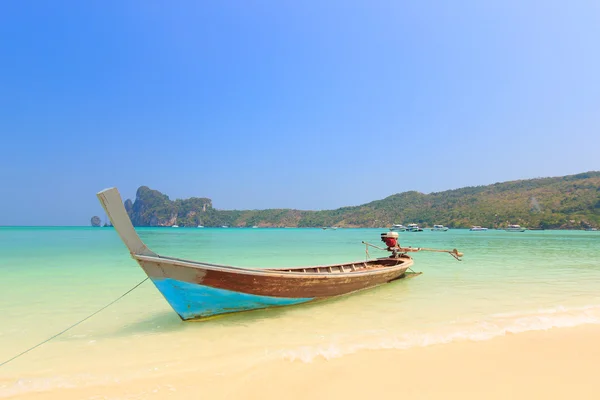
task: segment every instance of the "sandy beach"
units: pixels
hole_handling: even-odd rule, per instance
[[[600,399],[600,388],[597,377],[597,367],[600,361],[600,325],[585,325],[572,328],[559,328],[508,335],[490,340],[477,342],[467,341],[401,350],[364,351],[330,360],[320,359],[307,363],[300,361],[278,361],[245,370],[235,374],[199,374],[191,370],[183,374],[156,374],[136,380],[99,386],[57,389],[47,392],[30,393],[9,398],[30,399],[140,399],[187,398],[312,399],[340,398],[417,399],[568,399]]]

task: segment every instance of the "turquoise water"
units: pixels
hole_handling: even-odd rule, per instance
[[[531,231],[523,232],[451,230],[447,232],[400,232],[401,245],[451,249],[456,248],[465,253],[462,263],[443,253],[414,253],[415,270],[424,272],[418,277],[326,302],[232,315],[204,322],[182,322],[149,281],[120,301],[62,336],[0,368],[0,397],[74,386],[129,380],[150,373],[174,373],[195,370],[208,374],[235,374],[273,360],[310,362],[317,358],[339,357],[358,351],[419,346],[462,340],[483,340],[504,334],[600,322],[600,232],[568,231]],[[121,295],[146,277],[111,228],[5,228],[0,228],[0,363],[76,322]],[[139,228],[140,236],[153,250],[161,254],[202,261],[257,268],[335,263],[365,259],[363,240],[376,244],[383,229],[305,229]],[[371,248],[371,257],[385,254]]]

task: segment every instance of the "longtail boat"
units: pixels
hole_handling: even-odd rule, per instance
[[[405,253],[424,249],[398,247],[396,240],[398,235],[395,231],[382,234],[382,239],[388,246],[387,250],[392,252],[392,256],[370,260],[331,265],[282,268],[253,269],[193,261],[159,255],[152,251],[141,241],[126,211],[120,195],[116,188],[102,190],[97,195],[113,226],[131,254],[167,301],[183,320],[198,320],[222,314],[306,303],[348,294],[377,286],[418,273],[407,272],[413,264],[413,259]],[[463,256],[454,249],[455,255]],[[363,242],[368,246],[379,247]]]

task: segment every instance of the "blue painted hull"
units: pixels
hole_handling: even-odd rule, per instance
[[[183,320],[198,319],[228,313],[291,305],[305,303],[315,299],[313,298],[291,298],[266,296],[242,293],[223,289],[209,287],[204,285],[185,282],[169,278],[151,278],[154,284],[167,301]]]

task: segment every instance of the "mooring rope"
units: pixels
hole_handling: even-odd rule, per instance
[[[87,320],[110,306],[118,301],[134,290],[150,278],[146,277],[145,279],[140,282],[123,294],[111,302],[79,321],[60,332],[26,350],[5,361],[0,364],[0,367],[22,356],[32,350],[40,346],[61,335],[71,329]]]

